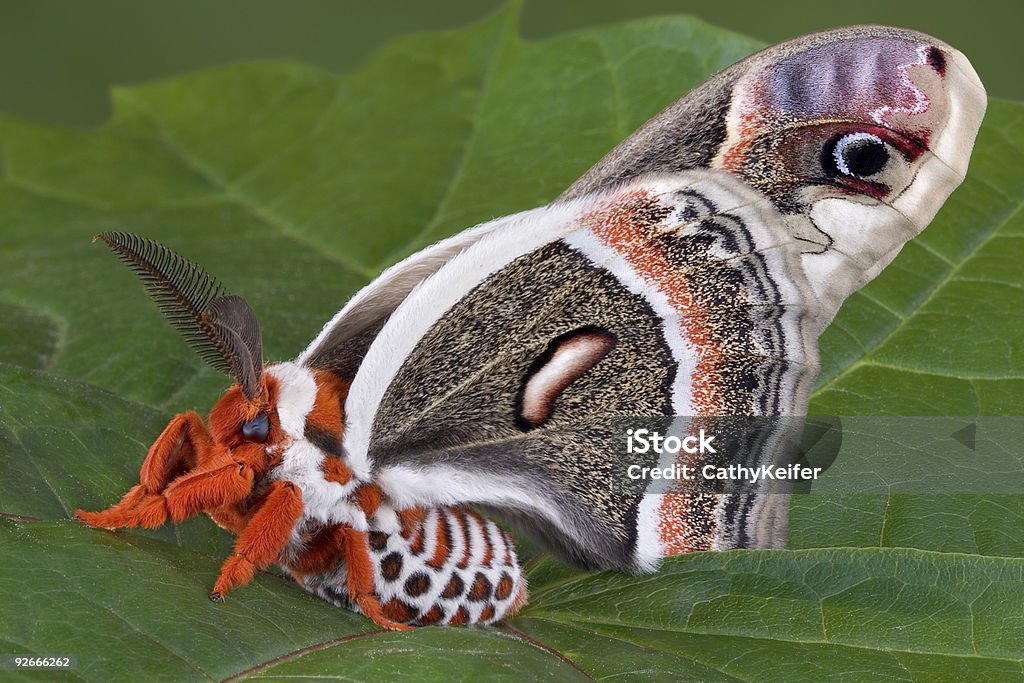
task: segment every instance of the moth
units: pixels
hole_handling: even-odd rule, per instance
[[[509,536],[475,511],[493,514],[571,565],[633,573],[654,571],[662,557],[693,551],[783,546],[788,502],[784,495],[706,492],[681,483],[657,492],[613,486],[618,455],[609,448],[615,418],[633,416],[803,416],[818,367],[817,340],[846,297],[876,276],[929,221],[963,178],[986,105],[985,90],[965,56],[935,38],[902,29],[866,26],[816,33],[768,48],[715,75],[647,122],[548,205],[478,225],[404,259],[357,293],[294,361],[264,365],[256,316],[242,298],[224,293],[204,271],[158,244],[119,232],[102,236],[139,274],[163,310],[207,361],[236,380],[204,421],[193,412],[177,416],[152,447],[142,467],[141,482],[110,510],[77,516],[98,527],[154,526],[205,511],[240,537],[210,596],[216,598],[251,579],[255,568],[279,562],[309,588],[393,628],[424,623],[487,623],[515,612],[525,601],[525,582]]]

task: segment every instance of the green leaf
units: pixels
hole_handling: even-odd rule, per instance
[[[542,558],[531,564],[532,603],[505,627],[380,632],[367,620],[314,599],[280,576],[265,574],[218,606],[205,599],[232,540],[203,518],[152,532],[104,532],[66,521],[72,509],[108,506],[136,480],[145,451],[174,411],[208,408],[225,387],[165,324],[129,272],[89,239],[100,230],[129,230],[160,240],[203,265],[252,304],[262,322],[268,358],[292,358],[355,290],[399,257],[472,224],[547,202],[649,116],[712,73],[760,47],[755,42],[685,18],[653,19],[580,32],[533,44],[519,40],[514,8],[466,30],[404,37],[356,71],[341,77],[289,62],[234,65],[114,93],[115,117],[98,131],[67,130],[0,116],[0,514],[1,653],[76,655],[78,677],[87,680],[187,680],[329,676],[372,679],[477,677],[751,679],[1023,679],[1024,496],[796,496],[791,516],[791,550],[714,553],[673,558],[655,575],[581,574]],[[877,280],[849,300],[822,340],[823,369],[811,408],[818,414],[1009,415],[1024,408],[1024,299],[1022,295],[1024,106],[993,101],[967,179],[935,221]]]
[[[706,553],[668,559],[659,574],[639,578],[607,573],[596,576],[578,576],[534,587],[534,605],[516,625],[552,642],[571,642],[576,662],[602,677],[649,670],[685,680],[743,680],[764,678],[813,681],[839,677],[840,672],[863,671],[873,679],[927,679],[959,673],[994,679],[1022,675],[1020,647],[1024,626],[1011,603],[1019,599],[1024,562],[1000,558],[981,558],[903,549],[822,549],[818,550]]]

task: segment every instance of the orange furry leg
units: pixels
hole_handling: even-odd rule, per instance
[[[129,490],[119,503],[101,512],[89,512],[76,509],[75,516],[90,526],[112,529],[126,527],[137,527],[156,528],[165,523],[168,516],[167,504],[162,494],[172,480],[194,469],[199,463],[211,461],[215,456],[212,439],[198,414],[190,412],[175,417],[164,430],[151,447],[140,471],[140,484]]]
[[[216,468],[188,474],[175,480],[165,491],[164,496],[171,521],[178,522],[205,510],[213,509],[237,503],[243,500],[252,490],[255,475],[251,467],[246,464],[233,462]]]
[[[129,527],[157,528],[168,521],[179,522],[201,512],[236,504],[243,500],[252,490],[254,474],[250,466],[240,463],[233,463],[212,469],[189,473],[178,478],[160,494],[145,493],[142,485],[133,487],[121,502],[106,511],[91,513],[80,510],[76,511],[76,517],[91,526],[111,529]]]
[[[269,493],[236,541],[234,554],[224,562],[219,576],[209,597],[215,601],[223,601],[226,593],[234,588],[248,583],[253,577],[257,568],[266,567],[276,560],[287,543],[295,526],[304,511],[300,490],[292,482],[278,481],[271,484]]]
[[[394,621],[385,616],[381,603],[374,591],[374,569],[369,550],[367,533],[358,531],[349,527],[344,527],[343,545],[348,567],[348,591],[351,598],[357,603],[364,614],[382,627],[392,630],[412,630],[413,627]]]
[[[139,484],[131,488],[123,497],[120,502],[101,512],[90,512],[79,509],[75,511],[75,517],[90,526],[111,529],[134,526],[141,526],[138,515],[134,510],[144,498],[148,495],[143,485]]]
[[[154,529],[163,525],[167,520],[168,513],[166,501],[162,495],[152,494],[146,494],[128,510],[116,512],[112,509],[98,513],[87,513],[83,511],[76,511],[76,517],[94,527],[100,527],[110,529],[128,527],[140,527]]]
[[[175,416],[151,447],[140,471],[140,481],[148,493],[155,494],[162,492],[170,482],[179,476],[196,468],[199,464],[208,462],[213,456],[214,442],[200,416],[193,411]]]
[[[227,530],[236,536],[242,533],[251,519],[253,512],[252,510],[241,511],[237,505],[230,505],[217,508],[206,510],[211,519],[220,527]]]

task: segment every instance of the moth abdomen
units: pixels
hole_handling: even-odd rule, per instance
[[[496,524],[469,510],[454,507],[405,510],[399,513],[383,508],[370,522],[369,544],[374,574],[374,586],[385,616],[397,622],[413,626],[433,625],[488,624],[511,616],[526,603],[526,580],[518,561],[513,540]],[[285,566],[305,589],[338,605],[350,608],[354,606],[347,589],[349,567],[342,554],[329,554],[327,561],[313,567],[302,553]],[[311,558],[324,552],[314,544],[304,554]]]

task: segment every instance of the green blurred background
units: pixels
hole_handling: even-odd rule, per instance
[[[504,3],[500,0],[468,0],[343,2],[328,0],[0,0],[0,111],[54,123],[87,126],[101,124],[109,115],[108,86],[143,82],[230,61],[289,58],[315,64],[335,72],[351,69],[387,40],[410,31],[454,27],[476,21]],[[576,28],[630,18],[673,13],[693,14],[717,25],[771,42],[827,27],[853,23],[884,23],[922,30],[948,41],[970,57],[992,96],[1024,99],[1019,43],[1024,3],[986,0],[861,0],[846,3],[804,0],[784,3],[677,0],[524,0],[521,33],[530,41]]]

